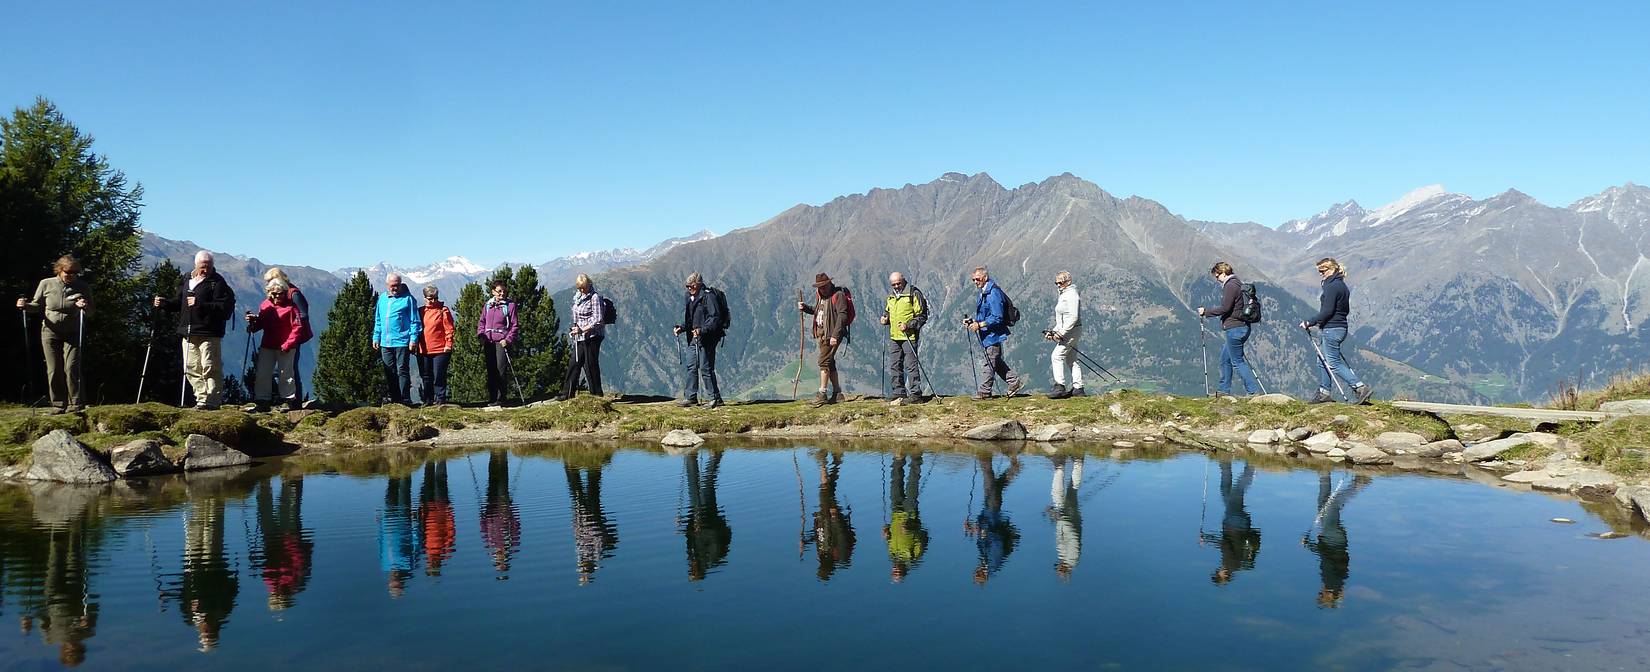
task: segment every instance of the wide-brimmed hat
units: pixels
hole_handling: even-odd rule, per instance
[[[817,273],[814,280],[813,286],[817,288],[822,288],[833,284],[831,279],[826,273]]]

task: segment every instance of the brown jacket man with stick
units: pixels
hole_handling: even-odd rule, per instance
[[[849,327],[853,319],[852,297],[848,290],[836,286],[826,273],[818,273],[815,278],[816,302],[812,307],[799,300],[798,308],[802,313],[814,316],[812,334],[817,343],[820,386],[812,405],[819,406],[841,401],[842,394],[836,359],[837,350],[849,338]]]

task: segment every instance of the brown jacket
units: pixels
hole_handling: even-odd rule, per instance
[[[834,288],[828,298],[818,298],[816,291],[816,302],[814,306],[804,306],[803,312],[810,315],[816,315],[821,310],[825,311],[825,318],[822,325],[816,319],[813,328],[812,337],[817,340],[833,337],[838,338],[839,342],[847,340],[849,323],[848,308],[848,296],[841,287]]]

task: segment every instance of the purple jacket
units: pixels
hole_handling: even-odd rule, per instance
[[[516,339],[519,323],[516,304],[507,300],[500,304],[489,299],[483,310],[479,319],[476,334],[490,342],[502,342],[508,345]]]

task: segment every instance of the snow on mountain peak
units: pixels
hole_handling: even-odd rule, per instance
[[[1368,226],[1375,226],[1391,220],[1419,206],[1436,199],[1450,195],[1441,185],[1435,184],[1416,189],[1406,194],[1395,201],[1370,212],[1368,218]]]

